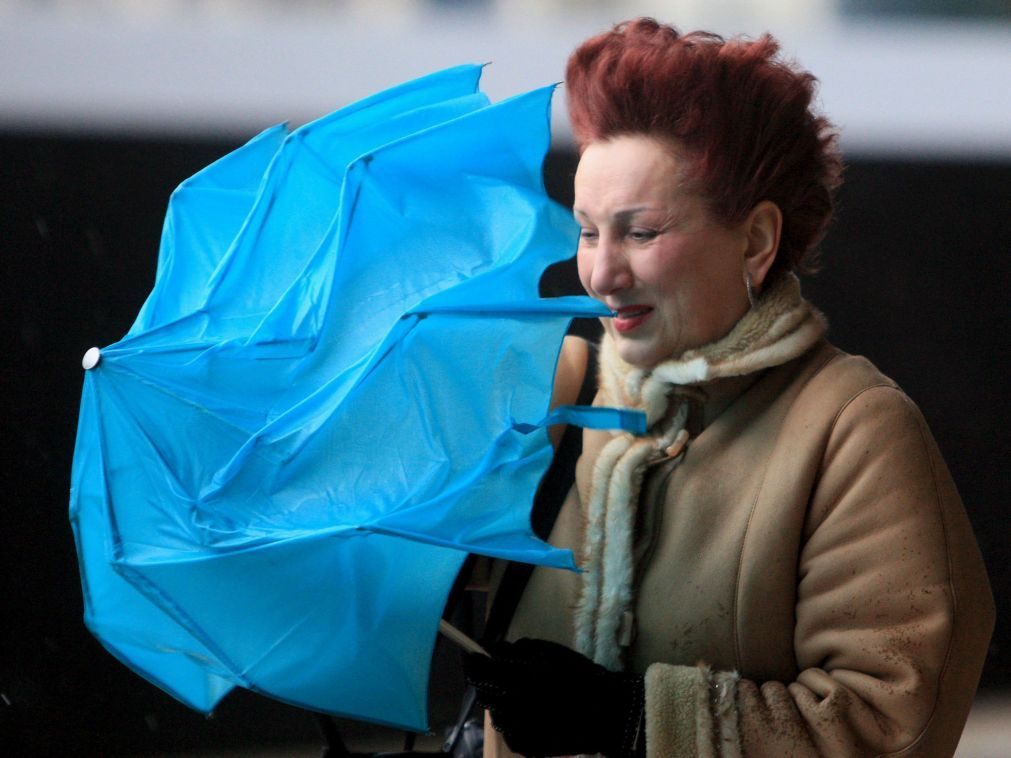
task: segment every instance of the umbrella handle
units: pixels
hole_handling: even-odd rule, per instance
[[[467,635],[451,624],[447,620],[441,619],[439,625],[439,630],[442,634],[462,648],[467,651],[487,656],[489,655],[483,647]]]
[[[455,753],[456,746],[463,734],[468,722],[468,718],[476,700],[476,690],[472,687],[468,687],[464,695],[459,716],[453,728],[443,744],[442,749],[443,753]]]

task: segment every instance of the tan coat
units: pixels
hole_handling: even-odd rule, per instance
[[[824,342],[800,358],[752,377],[714,381],[707,386],[700,427],[680,464],[662,463],[650,470],[643,488],[637,536],[635,637],[625,656],[630,669],[647,674],[647,752],[652,756],[745,754],[749,756],[950,755],[955,749],[974,695],[994,621],[993,599],[973,533],[951,478],[917,407],[888,379],[862,358],[847,356]],[[580,588],[578,574],[538,568],[518,606],[508,637],[535,636],[573,645],[572,611]],[[562,510],[550,541],[580,553],[583,527],[580,494],[585,501],[591,466],[609,434],[587,430],[575,486]]]

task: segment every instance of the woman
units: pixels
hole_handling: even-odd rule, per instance
[[[538,756],[598,751],[610,755],[951,755],[973,699],[993,623],[992,597],[973,534],[948,472],[916,406],[865,359],[845,355],[824,340],[825,320],[801,295],[795,272],[805,272],[828,223],[842,165],[829,123],[810,111],[815,79],[777,59],[775,40],[728,41],[703,33],[687,35],[642,18],[584,42],[569,59],[566,81],[572,124],[582,154],[575,180],[575,215],[582,228],[577,262],[583,286],[616,314],[605,320],[596,403],[645,410],[650,431],[642,437],[585,430],[574,484],[553,527],[551,542],[576,551],[583,574],[536,569],[516,606],[505,643],[492,646],[492,657],[468,660],[468,676],[511,749]],[[586,361],[569,345],[561,364],[560,393],[578,385]],[[488,753],[505,747],[490,732]]]

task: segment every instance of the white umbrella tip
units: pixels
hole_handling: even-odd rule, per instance
[[[82,361],[82,365],[85,370],[90,370],[97,366],[101,358],[101,350],[97,347],[89,348],[84,355]]]

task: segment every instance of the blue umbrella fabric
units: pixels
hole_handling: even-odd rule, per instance
[[[528,522],[533,495],[552,455],[545,428],[553,422],[641,430],[642,415],[615,409],[564,407],[548,412],[555,361],[571,318],[608,315],[604,307],[587,297],[538,298],[538,281],[546,266],[571,255],[577,231],[568,213],[545,196],[540,171],[548,143],[549,87],[492,105],[478,89],[480,66],[460,66],[392,88],[293,131],[272,128],[183,183],[169,201],[154,288],[127,336],[100,351],[89,351],[72,477],[71,515],[82,575],[86,623],[106,648],[129,666],[189,706],[207,713],[236,685],[323,712],[418,730],[427,728],[427,686],[432,648],[447,595],[468,552],[574,570],[573,556],[535,538]]]

